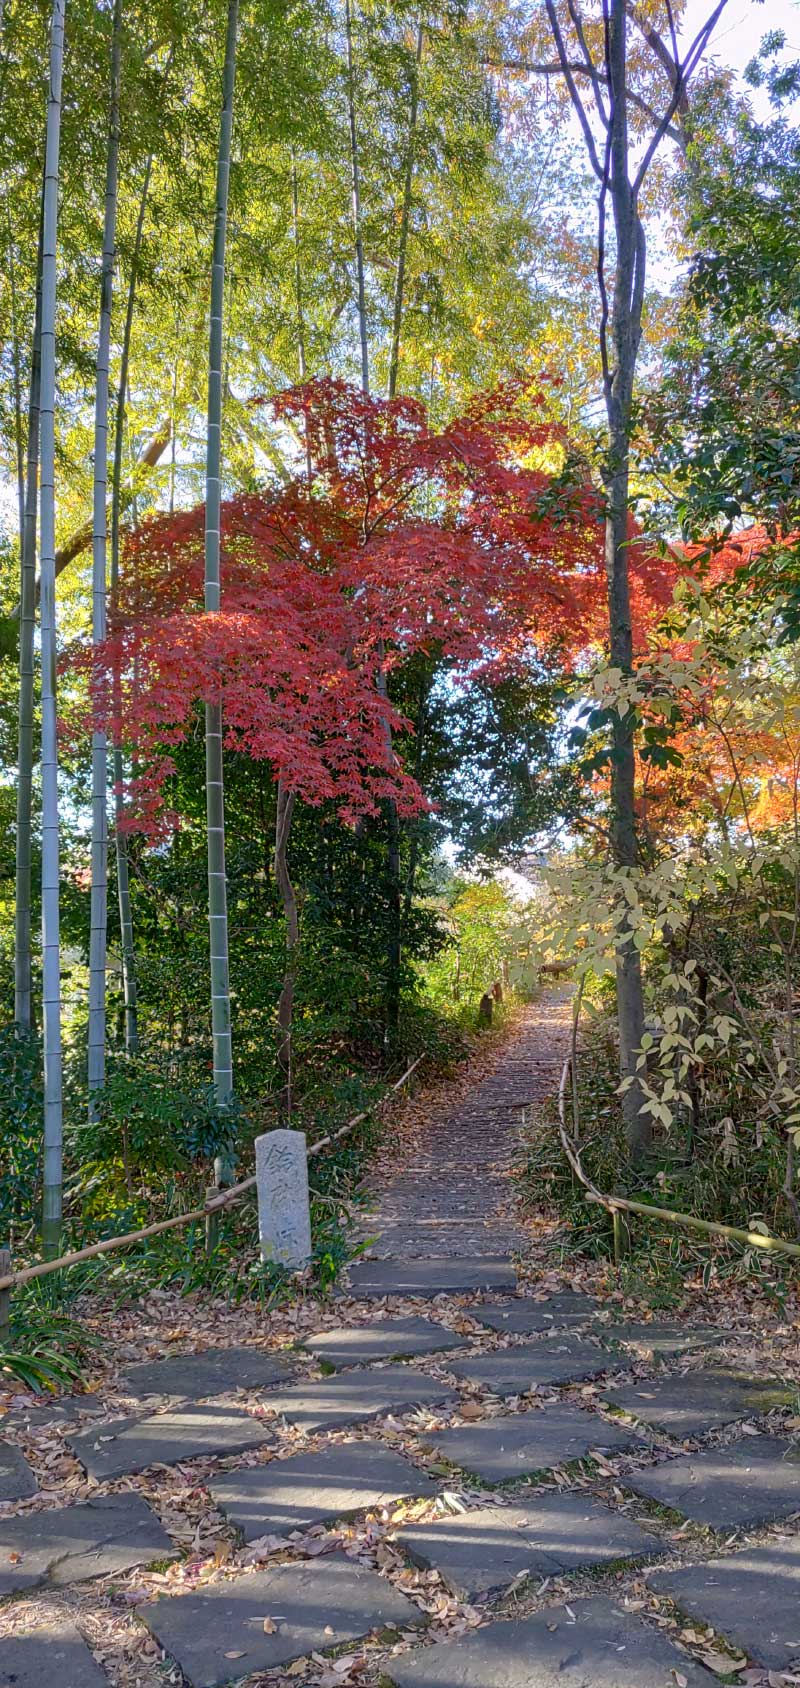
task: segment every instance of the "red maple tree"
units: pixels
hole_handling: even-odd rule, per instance
[[[431,429],[423,405],[408,399],[378,401],[337,380],[305,384],[269,401],[274,423],[301,441],[309,466],[286,486],[228,499],[222,509],[222,610],[210,616],[203,609],[204,508],[154,518],[128,539],[122,582],[109,618],[109,636],[99,651],[78,656],[92,671],[93,714],[134,756],[140,774],[129,794],[127,824],[157,836],[177,823],[162,799],[173,767],[169,751],[193,730],[199,703],[221,703],[227,748],[269,763],[279,791],[275,870],[283,891],[291,963],[298,927],[285,855],[294,802],[330,803],[349,824],[390,800],[404,816],[424,808],[426,798],[396,756],[392,736],[402,723],[380,680],[415,651],[430,651],[463,670],[505,670],[537,644],[560,647],[569,661],[598,638],[605,592],[600,498],[586,478],[555,478],[551,463],[567,446],[562,430],[550,421],[543,395],[517,382],[474,403],[444,429]],[[644,614],[665,590],[664,569],[642,552],[634,571]],[[291,1019],[291,989],[280,1014]]]

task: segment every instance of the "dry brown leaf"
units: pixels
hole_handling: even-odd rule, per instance
[[[270,1616],[266,1616],[263,1620],[263,1632],[268,1635],[277,1633],[277,1624]]]
[[[701,1662],[709,1669],[720,1675],[729,1675],[744,1668],[746,1664],[746,1658],[742,1656],[738,1659],[733,1659],[729,1656],[713,1651],[708,1651],[700,1655]]]
[[[225,1652],[224,1657],[229,1660],[237,1660],[246,1656],[246,1652],[243,1650],[231,1650]]]
[[[673,1667],[672,1674],[676,1688],[688,1688],[688,1679],[683,1673],[674,1668]]]
[[[485,1415],[485,1409],[480,1403],[468,1401],[462,1404],[460,1408],[460,1417],[468,1421],[482,1419]]]

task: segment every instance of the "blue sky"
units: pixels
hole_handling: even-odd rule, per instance
[[[784,29],[788,46],[800,53],[800,4],[795,0],[729,0],[715,31],[711,45],[711,56],[741,72],[757,50],[761,40],[769,30]],[[714,0],[688,0],[681,30],[684,39],[692,39],[713,9]]]

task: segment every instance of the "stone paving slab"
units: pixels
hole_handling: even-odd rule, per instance
[[[571,1292],[565,1292],[542,1301],[526,1297],[507,1304],[477,1306],[470,1310],[472,1318],[496,1331],[525,1335],[589,1323],[600,1303],[592,1298]]]
[[[314,1651],[325,1651],[360,1639],[383,1627],[407,1628],[426,1621],[421,1610],[371,1569],[337,1554],[306,1562],[288,1563],[273,1570],[227,1579],[207,1587],[201,1592],[166,1598],[138,1608],[138,1613],[159,1643],[179,1663],[189,1688],[218,1688],[234,1679],[287,1664]],[[264,1618],[271,1617],[277,1626],[273,1634],[264,1631]]]
[[[784,1537],[756,1546],[751,1546],[726,1557],[671,1571],[661,1571],[650,1579],[656,1592],[667,1595],[688,1618],[710,1624],[734,1646],[768,1669],[784,1670],[800,1659],[800,1537]]]
[[[187,1354],[175,1354],[156,1361],[128,1367],[125,1373],[128,1386],[126,1392],[139,1400],[152,1395],[181,1398],[194,1402],[241,1389],[254,1390],[273,1387],[286,1381],[291,1375],[290,1370],[272,1355],[255,1347],[234,1347]]]
[[[6,1635],[0,1644],[0,1688],[42,1688],[48,1684],[56,1684],[58,1688],[109,1688],[109,1679],[96,1662],[74,1625],[65,1622],[33,1630],[24,1635]]]
[[[481,1507],[456,1515],[406,1527],[398,1532],[397,1543],[416,1566],[437,1570],[455,1598],[468,1599],[498,1593],[530,1576],[548,1577],[625,1560],[652,1557],[664,1551],[660,1540],[587,1495],[542,1496],[517,1505]]]
[[[301,1346],[318,1358],[338,1368],[363,1365],[375,1360],[425,1354],[465,1346],[466,1338],[457,1336],[444,1326],[421,1317],[411,1317],[402,1319],[380,1320],[367,1326],[332,1329],[307,1338]]]
[[[268,1399],[270,1408],[290,1423],[310,1433],[341,1428],[378,1417],[390,1412],[407,1413],[418,1407],[454,1402],[456,1398],[450,1386],[407,1367],[398,1366],[372,1370],[352,1370],[328,1378],[321,1382],[298,1383],[291,1389],[274,1394]]]
[[[436,1258],[404,1260],[361,1260],[350,1268],[350,1287],[353,1295],[373,1298],[391,1295],[433,1297],[444,1293],[455,1294],[486,1291],[515,1292],[517,1288],[516,1274],[510,1258],[504,1257],[466,1259],[442,1257]]]
[[[61,1425],[74,1422],[80,1418],[102,1413],[106,1410],[104,1401],[97,1395],[88,1393],[76,1396],[53,1398],[27,1403],[8,1412],[2,1419],[3,1428],[27,1429]]]
[[[689,1688],[710,1688],[719,1681],[661,1634],[603,1597],[572,1601],[568,1607],[548,1607],[526,1620],[491,1623],[462,1640],[414,1650],[388,1662],[387,1675],[396,1688],[674,1688],[679,1679]]]
[[[545,1386],[584,1381],[629,1364],[627,1360],[599,1346],[567,1335],[524,1344],[458,1361],[448,1362],[448,1370],[460,1378],[487,1388],[496,1394],[504,1396],[526,1392],[534,1386]]]
[[[776,1407],[789,1404],[792,1398],[792,1391],[775,1379],[763,1379],[730,1370],[704,1368],[698,1371],[658,1379],[623,1388],[608,1395],[608,1404],[623,1410],[677,1438],[691,1437],[737,1421],[764,1414]]]
[[[0,1446],[0,1502],[28,1498],[37,1492],[37,1482],[33,1471],[19,1448],[14,1444],[2,1442]]]
[[[764,1524],[800,1511],[800,1445],[769,1436],[748,1437],[728,1448],[707,1448],[696,1454],[666,1462],[650,1470],[624,1478],[627,1487],[680,1513],[698,1523],[719,1531]]]
[[[569,1403],[556,1403],[547,1407],[442,1431],[432,1439],[435,1451],[460,1468],[474,1473],[489,1483],[507,1482],[586,1457],[592,1450],[621,1451],[639,1445],[643,1437],[635,1429],[615,1424]]]
[[[192,1405],[181,1406],[144,1418],[133,1416],[97,1425],[88,1430],[67,1436],[66,1443],[90,1475],[100,1481],[143,1471],[155,1464],[171,1465],[203,1455],[236,1453],[271,1442],[275,1439],[264,1420],[233,1406]]]
[[[330,1446],[317,1453],[303,1453],[262,1465],[225,1473],[209,1485],[214,1502],[243,1534],[247,1542],[266,1534],[281,1535],[391,1504],[400,1498],[433,1496],[437,1485],[398,1454],[379,1443],[358,1441]]]
[[[0,1597],[48,1582],[59,1586],[121,1571],[177,1556],[177,1549],[144,1498],[134,1494],[116,1494],[57,1510],[34,1512],[0,1520]]]
[[[604,1343],[620,1347],[639,1358],[650,1361],[680,1357],[717,1344],[724,1340],[727,1333],[708,1327],[688,1327],[677,1324],[654,1322],[640,1324],[599,1324],[595,1327],[597,1334]]]

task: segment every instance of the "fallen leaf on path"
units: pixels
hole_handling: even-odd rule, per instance
[[[709,1669],[720,1675],[729,1675],[744,1668],[747,1662],[744,1656],[734,1660],[730,1656],[712,1651],[700,1655],[701,1662]]]

